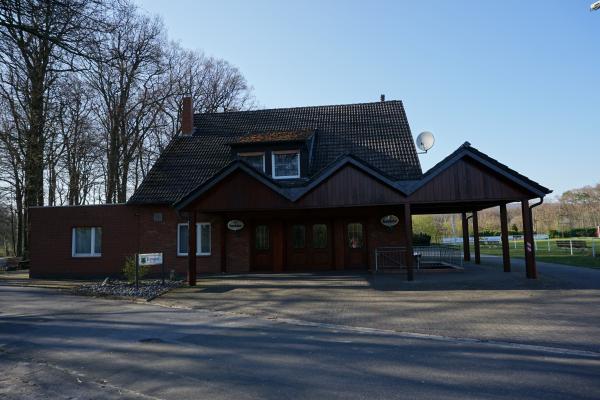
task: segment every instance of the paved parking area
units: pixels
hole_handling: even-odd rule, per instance
[[[199,279],[197,287],[177,289],[155,300],[155,304],[193,309],[203,309],[273,319],[288,319],[345,326],[372,328],[401,332],[516,343],[600,352],[600,271],[595,270],[561,266],[558,271],[552,271],[555,266],[540,264],[540,280],[525,280],[522,263],[515,261],[514,272],[507,274],[502,272],[497,259],[487,259],[484,266],[466,265],[465,272],[419,273],[415,282],[406,282],[403,275],[373,276],[369,275],[309,274],[215,276]]]
[[[35,399],[140,399],[166,400],[205,399],[509,399],[597,399],[600,395],[600,354],[573,350],[564,351],[526,346],[414,335],[401,333],[259,318],[240,314],[168,308],[154,305],[68,295],[56,290],[0,285],[0,398],[8,400]]]

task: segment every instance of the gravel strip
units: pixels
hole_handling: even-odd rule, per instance
[[[137,289],[135,284],[126,281],[112,280],[104,280],[106,281],[92,284],[84,284],[73,290],[76,294],[113,297],[126,297],[139,298],[149,300],[161,295],[174,288],[181,287],[184,281],[175,281],[165,280],[164,285],[161,280],[144,280],[139,282],[139,286]]]

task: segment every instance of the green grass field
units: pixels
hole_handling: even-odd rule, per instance
[[[572,240],[585,240],[587,248],[583,249],[573,249],[573,255],[570,255],[570,249],[566,248],[559,248],[556,243],[559,240],[569,240],[569,238],[564,239],[559,239],[541,240],[537,241],[536,259],[540,261],[553,263],[587,267],[600,269],[600,239],[586,238],[572,238]],[[481,253],[491,255],[502,255],[501,244],[487,244],[481,243]],[[510,246],[511,257],[524,258],[524,250],[523,241],[519,241],[515,242],[511,241]],[[595,249],[596,257],[593,257],[592,245],[595,245]]]

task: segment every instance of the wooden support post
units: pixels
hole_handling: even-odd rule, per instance
[[[521,204],[522,208],[522,213],[524,237],[524,244],[526,268],[526,275],[528,279],[537,279],[537,275],[535,255],[532,214],[528,200],[522,200]]]
[[[511,272],[510,253],[508,235],[508,226],[507,211],[506,204],[500,204],[500,214],[501,236],[502,248],[503,262],[504,272]]]
[[[412,222],[411,207],[409,203],[404,203],[404,212],[405,232],[406,236],[405,240],[406,254],[407,278],[408,281],[413,281],[414,279],[413,263],[414,259],[412,240],[413,234],[412,226]]]
[[[475,260],[475,264],[481,264],[480,247],[479,233],[478,220],[477,211],[473,211],[473,217],[472,215],[473,225],[474,244]]]
[[[345,247],[346,245],[344,233],[344,221],[339,218],[333,220],[333,245],[335,265],[335,270],[344,270],[345,266]]]
[[[273,242],[272,246],[273,256],[273,272],[283,272],[284,268],[285,248],[285,239],[284,224],[282,220],[277,220],[272,223],[272,238]]]
[[[462,217],[462,223],[463,241],[463,245],[464,261],[470,261],[470,250],[469,231],[467,215],[464,211],[461,215]]]
[[[226,247],[227,221],[226,217],[223,215],[221,219],[220,230],[220,268],[222,273],[226,273],[227,257]]]
[[[196,224],[197,220],[196,211],[191,211],[190,216],[188,220],[188,282],[189,286],[196,286],[196,267],[197,237],[197,233]]]

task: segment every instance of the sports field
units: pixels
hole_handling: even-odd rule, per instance
[[[563,264],[596,268],[600,268],[600,239],[596,238],[563,238],[559,239],[540,240],[536,241],[536,259],[542,261]],[[485,243],[481,242],[481,254],[501,255],[502,252],[500,243]],[[511,257],[524,258],[524,246],[522,240],[510,241],[510,249]],[[585,248],[574,248],[572,256],[570,248],[563,248],[558,246],[558,241],[570,241],[568,240],[579,241],[577,242],[585,241]]]

